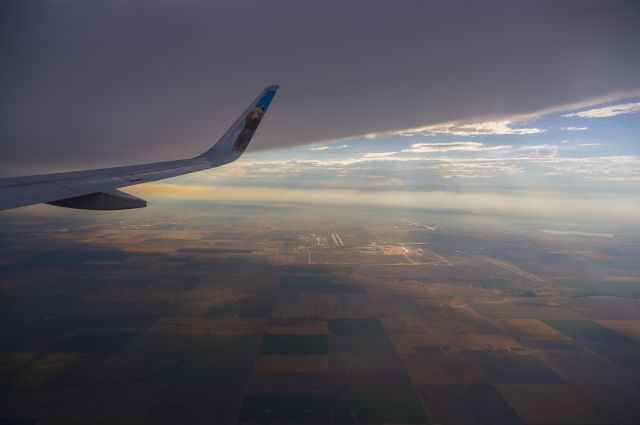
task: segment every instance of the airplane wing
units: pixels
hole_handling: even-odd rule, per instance
[[[186,159],[154,163],[92,170],[0,179],[0,210],[8,209],[41,203],[71,208],[94,210],[115,210],[145,207],[147,203],[142,199],[117,190],[119,188],[168,178],[216,167],[235,161],[244,152],[263,117],[279,86],[268,86],[249,106],[220,139],[210,149],[195,157]]]

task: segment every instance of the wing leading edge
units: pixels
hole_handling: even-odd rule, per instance
[[[70,208],[97,210],[113,210],[146,207],[146,201],[118,190],[123,187],[160,180],[224,165],[234,161],[243,154],[277,91],[278,85],[265,88],[215,144],[205,152],[193,158],[154,163],[92,170],[22,177],[0,179],[0,210],[8,209],[43,203]]]

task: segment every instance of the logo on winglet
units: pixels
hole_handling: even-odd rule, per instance
[[[269,89],[264,94],[244,117],[244,124],[235,141],[233,147],[233,151],[244,152],[246,149],[251,139],[262,119],[275,94],[276,90],[274,89]]]

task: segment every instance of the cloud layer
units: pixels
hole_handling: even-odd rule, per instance
[[[379,192],[342,189],[306,189],[262,187],[236,188],[203,186],[195,184],[189,185],[177,185],[169,183],[152,183],[137,187],[130,191],[138,196],[160,199],[197,200],[203,201],[232,202],[337,205],[427,209],[445,211],[458,211],[476,214],[493,214],[530,217],[565,217],[570,215],[575,219],[611,219],[637,222],[640,215],[640,206],[635,199],[627,199],[619,197],[605,197],[593,198],[587,194],[569,196],[565,193],[535,192],[500,193],[485,192],[467,193],[440,191],[385,191],[382,197]],[[608,202],[612,209],[602,209],[602,202]]]
[[[587,105],[592,98],[640,90],[640,57],[637,53],[640,13],[638,2],[589,0],[554,2],[524,1],[408,1],[401,4],[385,1],[261,2],[240,0],[211,2],[188,0],[177,2],[144,0],[108,2],[3,2],[0,12],[0,47],[2,54],[0,89],[1,166],[19,168],[27,173],[158,160],[192,155],[209,147],[260,89],[269,84],[283,85],[250,150],[256,150],[341,139],[363,134],[396,132],[411,129],[458,135],[538,133],[540,129],[506,122],[505,117],[517,116],[572,103]]]
[[[403,150],[403,152],[428,153],[437,152],[449,152],[454,151],[469,152],[473,152],[491,150],[502,150],[511,148],[512,146],[501,145],[495,146],[490,146],[480,142],[462,141],[464,142],[449,142],[427,143],[417,143],[412,145],[408,148]]]
[[[492,135],[518,135],[537,134],[545,131],[539,128],[514,128],[514,123],[508,120],[490,121],[470,123],[453,123],[436,125],[404,130],[394,133],[403,136],[424,135],[443,134],[461,136]]]
[[[620,115],[640,112],[640,102],[631,102],[633,103],[628,103],[596,108],[574,113],[565,114],[564,117],[596,118],[610,117]]]

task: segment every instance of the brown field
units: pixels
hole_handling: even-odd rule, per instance
[[[417,385],[417,390],[433,423],[437,424],[474,425],[490,425],[501,424],[518,425],[522,423],[514,412],[502,398],[493,386],[485,384],[472,384],[468,385]]]
[[[387,317],[380,319],[383,325],[389,334],[394,335],[416,335],[430,333],[428,334],[433,334],[432,329],[427,328],[424,321],[411,316],[407,314],[398,314],[393,317]]]
[[[30,278],[13,278],[11,279],[4,279],[0,280],[0,290],[9,290],[16,287],[24,284],[31,280]]]
[[[420,334],[405,334],[391,333],[389,336],[398,354],[406,354],[419,353],[431,350],[435,350],[440,351],[440,347],[444,345],[450,346],[449,345],[457,343],[457,338],[450,336],[450,340],[448,341],[442,337],[439,338],[432,335]]]
[[[449,308],[455,311],[462,317],[469,319],[480,319],[483,317],[479,314],[471,307],[465,302],[459,299],[452,299],[450,300],[445,300],[441,305]]]
[[[171,301],[176,298],[176,294],[168,292],[145,290],[114,290],[112,291],[105,291],[92,293],[83,298],[87,301],[108,301],[115,302],[138,301],[144,302],[145,301],[151,302],[156,301]]]
[[[364,315],[365,316],[376,316],[376,311],[368,295],[364,294],[355,294],[343,293],[339,295],[341,303],[341,306],[346,315],[355,317]]]
[[[418,281],[413,279],[404,279],[400,280],[382,280],[376,283],[388,290],[381,296],[388,296],[388,291],[392,291],[396,294],[404,294],[416,297],[445,297],[454,296],[456,292],[455,289],[448,285],[443,283]]]
[[[640,299],[634,298],[626,298],[607,296],[589,296],[568,300],[566,305],[588,318],[595,320],[637,320],[640,309]]]
[[[519,351],[523,350],[522,345],[515,340],[507,336],[501,335],[464,335],[460,336],[461,344],[457,349],[461,351]]]
[[[629,337],[636,341],[640,342],[640,320],[599,320],[597,322],[605,326]]]
[[[467,384],[478,384],[487,383],[486,379],[480,370],[469,357],[463,354],[415,354],[413,355],[402,355],[402,361],[410,378],[414,385],[421,385],[425,384],[432,385]]]
[[[54,377],[62,372],[78,358],[78,354],[68,353],[49,353],[44,356],[30,363],[12,379],[12,383],[15,387],[22,388],[26,388],[41,387]]]
[[[232,289],[228,289],[210,285],[201,285],[193,289],[183,292],[177,299],[176,311],[184,314],[191,315],[204,314],[214,307],[233,303],[248,297],[248,294]]]
[[[274,394],[296,394],[300,395],[313,394],[329,394],[331,385],[330,379],[331,375],[327,373],[254,373],[248,385],[247,394],[263,394],[267,395]]]
[[[311,309],[315,309],[320,311],[325,310],[327,313],[323,315],[326,317],[331,317],[334,312],[340,308],[341,302],[339,294],[331,293],[310,293],[302,292],[300,295],[300,303],[303,307],[307,307]]]
[[[594,405],[579,394],[571,387],[567,385],[497,385],[496,387],[502,396],[516,412],[523,421],[528,424],[603,424],[609,422]]]
[[[541,321],[536,319],[512,319],[495,322],[509,335],[518,339],[554,340],[569,340],[571,339],[567,336]]]
[[[503,319],[528,319],[551,320],[563,320],[584,319],[584,316],[567,308],[552,306],[518,306],[506,300],[501,302],[490,302],[490,303],[474,301],[471,302],[472,307],[481,314],[488,318]]]
[[[8,375],[15,370],[23,366],[31,361],[33,357],[33,353],[9,352],[0,352],[0,378]]]
[[[422,319],[418,320],[407,317],[402,319],[383,319],[382,322],[394,343],[399,353],[410,353],[416,351],[420,352],[426,347],[438,347],[443,351],[459,352],[467,350],[479,350],[486,349],[490,350],[505,349],[509,347],[516,348],[520,346],[518,342],[508,336],[500,334],[498,329],[489,322],[466,320],[452,320],[442,319],[436,320]]]
[[[268,330],[268,334],[304,334],[327,335],[331,334],[327,326],[327,320],[303,320],[301,321],[286,321],[271,323]]]
[[[329,364],[328,356],[324,355],[306,355],[302,356],[288,355],[262,355],[257,358],[255,365],[255,372],[266,373],[293,373],[328,372]]]
[[[260,318],[218,317],[212,318],[208,317],[190,316],[164,316],[150,328],[148,332],[159,333],[175,333],[198,334],[223,335],[253,335],[262,334],[266,331],[267,325],[267,320]]]
[[[362,353],[342,353],[335,355],[330,353],[329,360],[329,370],[332,372],[357,373],[371,373],[374,371],[377,373],[402,374],[404,370],[401,362],[399,356],[384,354],[372,354],[366,355]]]
[[[567,380],[572,387],[579,389],[580,393],[593,403],[612,419],[623,425],[635,425],[640,414],[640,407],[637,402],[640,398],[640,386],[626,373],[613,364],[590,352],[585,351],[581,352],[559,352],[555,354],[546,354],[543,359],[554,371]]]
[[[143,249],[137,252],[146,253],[144,254],[150,253],[157,254],[152,256],[148,255],[133,256],[125,259],[121,261],[122,264],[127,265],[153,266],[161,261],[161,255],[166,254],[172,253],[174,249],[151,248],[153,249]],[[135,253],[136,251],[131,250],[127,252]]]
[[[385,335],[331,335],[328,339],[328,345],[329,353],[333,356],[339,356],[343,354],[358,354],[362,356],[394,355],[396,352],[389,338]]]
[[[293,304],[275,304],[270,315],[275,318],[299,318],[318,319],[330,317],[335,318],[345,317],[345,313],[339,304],[339,298],[337,294],[307,294],[314,296],[306,297],[304,302]],[[325,295],[334,295],[338,301],[338,305],[331,297],[325,297]],[[316,298],[315,295],[321,295]]]

